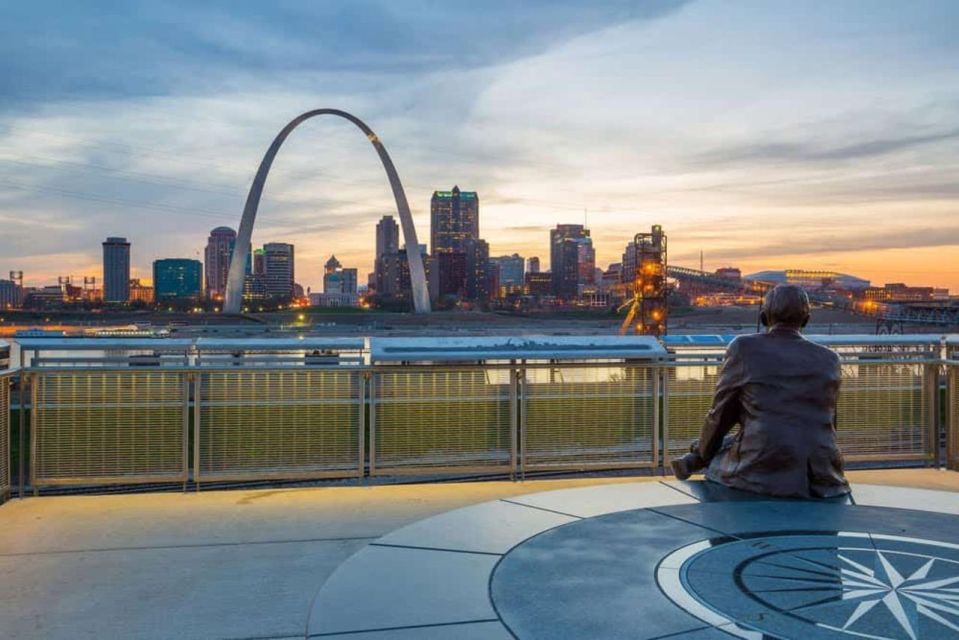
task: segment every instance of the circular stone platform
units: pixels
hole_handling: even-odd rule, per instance
[[[854,504],[771,500],[703,484],[672,481],[618,484],[540,493],[468,507],[421,521],[385,536],[347,560],[321,589],[310,616],[309,636],[353,639],[438,639],[687,638],[693,640],[736,637],[759,640],[787,638],[959,639],[959,494],[863,485],[854,487]]]

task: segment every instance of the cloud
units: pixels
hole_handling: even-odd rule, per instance
[[[759,162],[788,162],[805,164],[823,162],[830,163],[840,161],[856,160],[892,154],[919,146],[959,140],[959,129],[947,129],[925,134],[902,135],[897,137],[880,137],[859,141],[854,143],[836,145],[834,141],[808,142],[755,142],[747,145],[718,148],[695,156],[691,159],[693,163],[726,165],[744,163],[751,164]]]

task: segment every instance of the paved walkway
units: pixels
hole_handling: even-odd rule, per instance
[[[589,479],[301,489],[35,498],[0,505],[0,634],[3,638],[58,639],[98,638],[269,639],[304,638],[310,609],[321,585],[341,563],[373,540],[414,521],[471,504],[557,489],[635,482],[636,478]],[[853,482],[959,491],[959,474],[931,470],[852,472]]]

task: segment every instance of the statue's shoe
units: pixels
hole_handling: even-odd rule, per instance
[[[675,477],[679,480],[686,480],[690,478],[692,474],[692,471],[689,466],[689,461],[687,456],[682,456],[682,457],[674,459],[670,462]]]

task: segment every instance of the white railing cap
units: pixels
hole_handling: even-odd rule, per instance
[[[193,343],[191,339],[176,339],[160,337],[152,338],[82,337],[27,337],[15,339],[21,348],[27,350],[104,350],[115,349],[184,351],[190,348]]]
[[[364,349],[365,342],[363,338],[345,337],[305,337],[245,338],[196,338],[196,346],[199,351],[216,351],[239,350],[262,351],[317,350],[341,350],[358,351]]]
[[[647,336],[563,336],[530,335],[526,336],[444,337],[375,337],[370,339],[372,362],[419,361],[533,360],[543,359],[576,360],[614,358],[654,358],[666,355],[666,351],[656,338]]]

